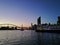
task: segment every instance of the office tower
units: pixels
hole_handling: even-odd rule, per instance
[[[58,19],[57,24],[60,25],[60,16],[58,16]]]
[[[40,16],[37,20],[37,25],[40,25],[41,23],[41,18]]]

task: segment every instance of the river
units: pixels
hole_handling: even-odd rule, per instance
[[[32,30],[26,30],[22,31],[18,30],[11,30],[13,31],[9,30],[0,30],[0,45],[60,45],[60,34],[54,33],[39,33],[41,32],[38,33]]]

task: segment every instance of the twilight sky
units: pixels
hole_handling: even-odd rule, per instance
[[[14,24],[20,26],[23,24],[25,26],[30,26],[31,22],[35,24],[36,23],[38,22],[36,22],[38,17],[41,16],[42,23],[50,23],[48,22],[52,23],[56,23],[58,15],[59,17],[60,15],[60,0],[0,0],[0,24],[7,23]]]

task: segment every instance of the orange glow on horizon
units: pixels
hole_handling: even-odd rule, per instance
[[[5,22],[0,22],[0,24],[11,24],[21,27],[22,25],[22,23],[5,23],[7,22],[3,23]],[[31,26],[27,24],[23,24],[23,27],[29,27]]]

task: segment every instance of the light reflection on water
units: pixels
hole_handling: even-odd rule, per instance
[[[26,31],[15,30],[9,31],[11,30],[4,30],[6,31],[1,30],[0,33],[0,45],[60,45],[60,34],[52,33],[38,33],[32,30],[24,30]]]

